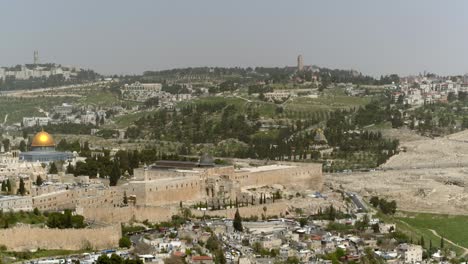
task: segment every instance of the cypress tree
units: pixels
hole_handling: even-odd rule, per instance
[[[57,174],[58,172],[58,170],[55,163],[53,161],[50,165],[49,172],[49,174]]]
[[[24,181],[21,177],[20,179],[20,183],[19,186],[18,193],[23,196],[26,193]]]
[[[243,230],[242,222],[242,218],[241,217],[238,209],[237,209],[235,214],[233,222],[233,226],[236,231],[242,232]]]
[[[36,180],[36,184],[37,186],[41,186],[43,183],[43,178],[42,180],[41,176],[38,176]]]
[[[68,174],[73,174],[74,172],[74,168],[70,162],[69,163],[67,167],[66,172]]]
[[[121,174],[120,169],[117,162],[114,162],[111,173],[110,174],[110,178],[109,176],[110,181],[109,185],[112,186],[116,186],[118,182],[119,178],[120,180]]]
[[[124,190],[123,204],[127,205],[128,203],[128,198],[125,191]]]

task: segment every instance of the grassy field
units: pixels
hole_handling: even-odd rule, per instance
[[[318,98],[294,98],[285,103],[285,109],[288,111],[306,112],[323,111],[331,111],[339,109],[348,109],[356,107],[360,107],[367,104],[371,101],[371,97],[354,97],[343,95],[325,95]]]
[[[111,91],[101,90],[97,90],[97,91],[87,94],[83,97],[80,98],[78,102],[81,104],[86,105],[112,106],[117,105],[118,105],[120,101],[116,94],[109,92]]]
[[[249,108],[252,108],[258,111],[261,116],[272,117],[274,116],[277,106],[273,103],[266,102],[252,99],[252,98],[245,97],[239,98],[241,97],[203,97],[205,98],[196,99],[189,102],[183,102],[178,105],[180,107],[188,104],[189,103],[195,104],[200,103],[200,104],[204,103],[206,104],[224,102],[229,105],[233,105],[241,111],[245,111]]]
[[[416,213],[406,212],[399,212],[397,216],[392,217],[379,213],[377,217],[388,223],[396,223],[397,228],[396,229],[406,234],[416,243],[424,236],[425,246],[428,249],[431,241],[433,246],[437,248],[440,246],[440,238],[432,233],[429,229],[433,229],[441,236],[453,242],[465,247],[468,247],[468,230],[466,230],[465,226],[468,221],[468,216],[453,216],[437,214]],[[463,249],[454,246],[445,241],[445,246],[455,251],[458,255],[463,253]]]
[[[40,109],[47,111],[51,110],[55,105],[59,105],[64,102],[72,103],[72,102],[76,101],[76,98],[59,97],[47,97],[25,98],[0,97],[0,122],[3,123],[6,114],[8,114],[8,118],[7,123],[10,124],[18,122],[21,122],[23,117],[40,116],[45,116],[45,114],[40,112]]]
[[[464,216],[458,215],[455,216],[451,215],[444,215],[421,213],[405,213],[405,217],[398,217],[397,219],[417,229],[422,230],[427,230],[431,229],[436,231],[439,235],[448,239],[461,246],[468,247],[468,229],[465,228],[468,221],[468,216]]]
[[[135,113],[118,116],[113,119],[114,123],[114,124],[106,126],[108,128],[125,128],[132,125],[136,121],[144,116],[152,114],[156,112],[156,110],[152,110],[154,111],[142,111]]]

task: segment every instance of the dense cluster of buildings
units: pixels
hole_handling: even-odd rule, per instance
[[[455,81],[448,79],[432,78],[425,76],[427,77],[420,77],[408,78],[398,86],[394,84],[392,96],[395,102],[399,101],[404,104],[415,106],[439,102],[447,103],[451,93],[456,96],[460,92],[468,92],[468,82],[465,82],[465,78]]]
[[[162,88],[162,84],[158,83],[144,83],[136,82],[132,84],[126,84],[122,87],[121,88],[121,94],[123,99],[135,101],[142,102],[146,101],[149,98],[157,97],[161,94]]]
[[[87,124],[96,125],[103,124],[107,119],[107,112],[111,110],[114,115],[124,110],[119,106],[110,107],[110,108],[88,106],[86,107],[79,107],[71,104],[63,103],[62,105],[54,106],[51,112],[47,113],[47,117],[32,116],[28,117],[23,117],[22,122],[22,127],[46,126],[50,124],[65,124],[67,123],[89,125]]]
[[[33,78],[48,78],[55,75],[59,75],[63,76],[65,80],[67,80],[77,76],[79,69],[75,68],[69,68],[54,64],[43,64],[39,65],[31,64],[21,65],[13,67],[4,68],[0,68],[0,79],[3,80],[9,78],[13,78],[17,80],[27,80]]]
[[[128,100],[140,102],[144,102],[151,98],[159,98],[159,106],[171,109],[173,108],[175,102],[184,101],[190,100],[194,94],[194,91],[191,84],[182,84],[181,87],[184,87],[183,91],[175,93],[169,93],[162,90],[162,84],[158,83],[144,83],[136,82],[132,84],[126,84],[120,88],[121,94],[123,99]]]
[[[66,80],[76,77],[78,73],[81,69],[74,67],[64,67],[60,65],[52,63],[44,64],[39,64],[39,56],[38,51],[34,51],[34,63],[32,64],[19,65],[12,67],[0,67],[0,80],[4,80],[8,78],[12,78],[18,80],[24,80],[40,78],[48,78],[55,75],[61,75]]]
[[[131,237],[134,246],[141,252],[137,257],[144,258],[147,262],[161,263],[168,258],[178,258],[188,263],[214,263],[216,256],[207,245],[212,244],[214,239],[223,245],[222,250],[227,262],[251,264],[256,263],[272,263],[289,261],[299,263],[332,263],[328,256],[340,250],[344,254],[337,259],[342,262],[358,262],[369,253],[386,261],[394,263],[423,263],[423,246],[407,243],[392,242],[384,236],[395,231],[395,225],[383,223],[378,218],[371,218],[372,223],[376,223],[381,231],[377,232],[369,230],[354,234],[348,234],[338,231],[327,231],[330,221],[324,220],[312,220],[302,225],[292,217],[286,218],[271,219],[267,221],[243,221],[244,232],[237,232],[233,227],[233,221],[228,219],[196,220],[188,222],[178,228],[169,228],[149,229]],[[350,226],[366,217],[372,217],[372,215],[358,214],[357,218],[338,220],[341,224]],[[436,253],[427,262],[440,260],[440,253]],[[385,241],[385,246],[380,245]],[[391,231],[387,228],[391,226]]]
[[[202,156],[198,162],[160,161],[152,165],[134,170],[134,176],[128,182],[117,187],[103,187],[101,179],[91,180],[86,176],[76,177],[62,173],[58,175],[47,174],[46,169],[40,164],[60,161],[63,167],[76,161],[76,153],[60,152],[55,151],[55,143],[50,135],[42,130],[33,138],[30,151],[17,154],[5,153],[2,160],[3,181],[9,180],[12,187],[7,193],[17,194],[20,181],[24,182],[26,195],[30,196],[32,208],[47,210],[75,209],[79,206],[86,207],[112,207],[122,205],[124,193],[130,198],[135,206],[162,206],[177,204],[181,201],[189,202],[208,201],[212,204],[228,199],[249,202],[252,198],[244,193],[244,189],[249,186],[260,186],[277,184],[321,190],[323,182],[321,164],[276,164],[252,167],[237,168],[232,165],[215,165],[212,158],[206,155]],[[24,210],[24,203],[18,203],[17,209],[13,199],[8,196],[8,202],[5,207],[0,208],[6,210]],[[48,184],[36,185],[38,176]],[[94,187],[89,184],[93,182],[97,183]],[[17,197],[22,201],[25,197]]]

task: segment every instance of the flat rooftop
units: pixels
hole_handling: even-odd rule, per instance
[[[259,172],[276,170],[292,168],[296,168],[298,166],[284,165],[274,164],[272,165],[268,165],[256,167],[247,167],[237,170],[237,172],[247,171],[248,172]]]
[[[193,175],[188,176],[180,176],[164,178],[159,178],[151,180],[146,181],[142,180],[133,180],[128,183],[137,183],[141,184],[150,183],[155,183],[168,184],[173,183],[175,184],[186,181],[187,180],[195,180],[199,179],[199,177],[195,175]]]
[[[8,195],[4,196],[0,195],[0,200],[4,200],[2,201],[8,200],[12,200],[24,198],[28,198],[29,197],[30,199],[30,196],[24,196],[12,195]]]

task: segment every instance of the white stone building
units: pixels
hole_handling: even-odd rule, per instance
[[[422,247],[420,245],[406,244],[406,243],[398,246],[398,252],[400,256],[400,257],[404,262],[405,263],[417,263],[422,261],[423,251]]]

